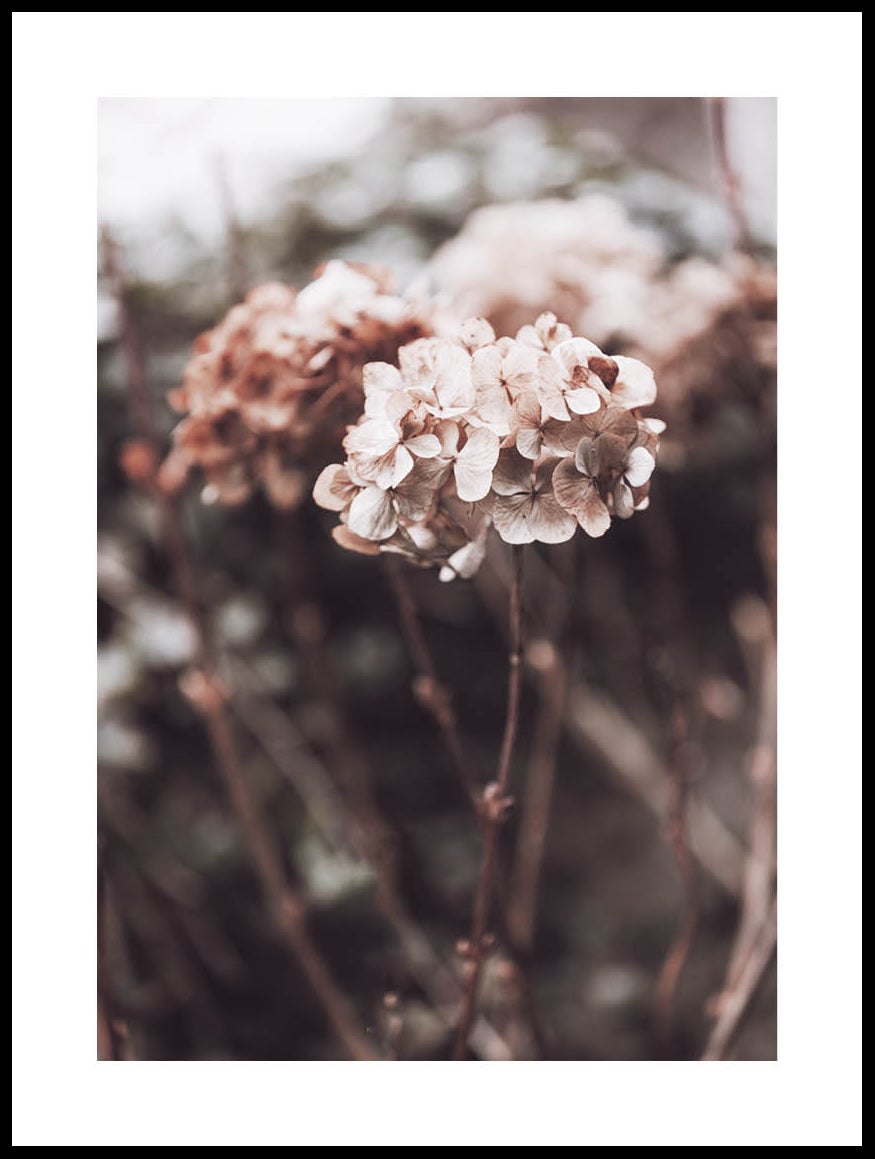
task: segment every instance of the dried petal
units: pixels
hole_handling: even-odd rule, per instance
[[[390,492],[375,486],[368,486],[356,495],[349,508],[347,523],[350,531],[367,540],[378,541],[388,539],[396,530],[398,525],[397,516]]]

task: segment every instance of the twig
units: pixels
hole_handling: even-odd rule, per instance
[[[755,742],[748,757],[747,774],[751,786],[750,847],[745,866],[739,918],[721,993],[709,1003],[717,1018],[705,1057],[723,1057],[739,1019],[771,954],[776,936],[774,881],[776,858],[776,767],[775,750],[776,708],[776,651],[768,606],[751,597],[735,609],[733,619],[758,695],[759,706]],[[724,1011],[739,1011],[734,1021]],[[752,961],[758,970],[751,984]],[[766,952],[764,945],[770,938],[772,947]],[[729,1030],[725,1026],[724,1017],[729,1018]]]
[[[657,1034],[663,1044],[669,1044],[675,994],[692,947],[698,921],[699,897],[698,871],[689,840],[689,793],[690,771],[688,767],[688,727],[686,709],[678,702],[673,713],[671,728],[672,767],[671,796],[665,834],[677,867],[683,890],[683,899],[680,917],[674,939],[664,960],[656,986],[655,1010]]]
[[[523,657],[522,622],[522,547],[514,545],[512,577],[510,592],[510,638],[507,713],[496,778],[482,792],[483,848],[479,875],[475,896],[471,935],[467,948],[468,970],[463,993],[454,1053],[456,1059],[464,1058],[476,1008],[478,989],[485,957],[487,925],[497,869],[499,835],[511,801],[507,794],[514,745],[518,729]]]
[[[286,877],[282,859],[242,771],[227,711],[228,694],[217,676],[198,599],[194,572],[188,555],[175,499],[160,488],[156,478],[159,450],[145,370],[145,363],[133,317],[128,307],[124,273],[116,245],[107,230],[103,231],[104,261],[116,301],[133,416],[149,458],[139,472],[140,480],[160,503],[165,543],[177,592],[194,630],[198,664],[184,680],[184,691],[204,721],[214,755],[219,766],[277,926],[319,1000],[332,1027],[349,1054],[358,1060],[373,1059],[376,1055],[345,995],[339,988],[307,930],[303,902]]]
[[[736,244],[739,249],[750,250],[752,241],[748,219],[743,204],[740,180],[731,163],[728,142],[726,109],[727,105],[727,98],[708,98],[707,103],[724,197],[736,227]]]
[[[719,1013],[702,1057],[704,1061],[716,1061],[725,1059],[775,951],[777,940],[777,907],[775,903],[758,935],[742,968],[729,990],[722,995],[719,1002]]]
[[[665,957],[657,982],[654,1006],[657,1038],[665,1049],[670,1046],[675,997],[692,948],[699,916],[699,870],[690,845],[691,782],[695,771],[691,763],[691,678],[688,664],[682,644],[684,620],[682,600],[683,579],[674,532],[666,510],[662,493],[652,496],[650,517],[643,523],[643,532],[651,560],[655,594],[654,598],[655,626],[659,650],[651,648],[647,652],[661,656],[660,664],[653,664],[666,716],[669,722],[668,739],[670,786],[665,828],[665,839],[671,851],[682,887],[682,903],[674,937]]]
[[[568,615],[570,585],[573,572],[573,555],[568,551],[557,554],[564,571],[548,602],[550,624],[548,638],[532,641],[527,650],[528,665],[538,674],[539,705],[521,809],[508,915],[508,927],[514,945],[520,954],[530,955],[534,934],[539,882],[552,804],[557,752],[562,732],[567,686],[567,671],[559,646]]]
[[[402,562],[388,557],[385,562],[386,570],[397,605],[402,630],[416,674],[413,687],[416,699],[432,716],[439,728],[463,789],[470,802],[476,805],[478,794],[477,784],[467,762],[450,694],[440,680],[419,619],[414,598]]]

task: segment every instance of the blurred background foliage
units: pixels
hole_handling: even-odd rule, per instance
[[[546,636],[554,600],[567,614],[558,641],[571,677],[529,969],[544,1042],[520,1046],[522,1056],[579,1059],[697,1058],[708,1036],[710,999],[721,990],[739,917],[739,897],[754,800],[749,764],[770,709],[763,622],[772,600],[774,532],[774,360],[764,349],[774,331],[774,292],[769,283],[714,315],[674,359],[682,368],[666,417],[670,425],[649,511],[594,542],[579,535],[564,551],[536,546],[526,581],[529,639]],[[563,100],[296,102],[103,102],[101,114],[101,215],[125,249],[129,305],[142,343],[162,438],[175,423],[164,396],[179,383],[194,337],[217,322],[248,286],[271,278],[301,285],[331,256],[389,266],[402,287],[430,275],[429,261],[479,206],[605,193],[661,242],[666,274],[690,256],[725,264],[736,234],[722,194],[706,105],[699,100]],[[412,671],[381,562],[343,552],[329,537],[332,518],[309,503],[291,517],[278,514],[259,496],[236,510],[204,506],[193,486],[184,498],[184,517],[211,626],[236,693],[231,704],[246,771],[309,901],[313,935],[377,1043],[387,1036],[385,995],[396,994],[402,1057],[445,1057],[448,1037],[376,901],[374,874],[349,841],[337,761],[355,759],[366,768],[391,834],[400,890],[410,914],[445,962],[468,927],[479,840],[433,722],[411,693]],[[125,479],[118,455],[132,428],[110,286],[98,279],[98,481],[99,489],[98,794],[106,988],[123,1058],[337,1058],[322,1012],[275,935],[196,714],[179,693],[178,680],[195,655],[192,631],[174,600],[155,504]],[[490,565],[494,582],[439,584],[432,572],[409,576],[441,679],[452,692],[465,744],[482,783],[492,775],[504,716],[506,654],[500,578],[507,561],[498,549]],[[705,826],[697,926],[668,1042],[654,1028],[655,987],[684,905],[678,875],[665,834],[666,772],[679,757],[669,724],[680,702],[689,725],[683,753],[695,804],[718,830]],[[729,102],[728,129],[761,281],[774,260],[772,102]],[[739,1058],[775,1058],[775,985],[768,974],[733,1051]],[[483,1008],[501,1033],[514,1037],[513,976],[499,948],[487,972]],[[541,709],[536,684],[528,684],[512,783],[520,793]],[[301,644],[302,614],[332,675],[337,695],[328,707]],[[509,860],[518,823],[514,815],[503,836]],[[339,754],[338,704],[346,723]]]

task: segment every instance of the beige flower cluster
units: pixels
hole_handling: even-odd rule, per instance
[[[274,282],[254,288],[216,327],[198,338],[180,389],[171,393],[170,404],[185,415],[174,432],[174,447],[162,470],[162,481],[171,489],[180,485],[191,468],[200,468],[205,476],[204,500],[241,504],[261,485],[274,506],[292,508],[304,498],[313,476],[335,453],[346,426],[362,409],[362,367],[370,361],[396,358],[399,347],[433,331],[419,308],[392,293],[387,275],[380,269],[330,261],[310,284],[300,291]]]
[[[365,412],[343,439],[347,462],[326,467],[317,481],[313,495],[318,504],[341,515],[334,536],[344,547],[368,553],[397,552],[422,565],[440,564],[442,579],[472,575],[482,560],[487,529],[492,525],[507,544],[558,543],[571,539],[578,527],[593,538],[605,534],[613,517],[626,518],[645,507],[663,423],[638,415],[657,398],[653,374],[645,364],[629,357],[610,357],[546,312],[511,338],[497,338],[489,323],[478,317],[463,324],[458,339],[425,337],[400,348],[397,367],[381,361],[364,367]]]

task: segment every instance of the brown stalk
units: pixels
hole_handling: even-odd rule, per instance
[[[655,590],[656,632],[662,659],[656,670],[669,723],[668,740],[670,781],[664,835],[675,863],[682,890],[682,902],[674,937],[665,957],[657,982],[654,1009],[657,1036],[664,1048],[670,1047],[675,997],[693,945],[699,917],[699,878],[696,860],[692,853],[690,831],[691,782],[695,772],[691,762],[690,675],[680,642],[683,636],[682,577],[674,533],[665,508],[663,496],[653,495],[650,513],[643,530],[651,559]]]
[[[483,846],[479,875],[475,893],[471,934],[467,951],[467,975],[465,979],[454,1052],[455,1059],[464,1059],[476,1009],[479,984],[485,959],[487,926],[496,877],[500,831],[511,801],[507,794],[514,745],[518,729],[523,657],[522,620],[522,588],[523,550],[521,546],[514,546],[509,611],[510,636],[507,713],[496,777],[482,792]]]
[[[668,1044],[671,1037],[673,1009],[676,992],[691,950],[698,922],[699,902],[698,868],[689,841],[689,792],[690,774],[688,755],[688,723],[686,709],[678,702],[673,711],[671,724],[672,772],[669,807],[665,830],[665,837],[673,855],[682,886],[683,898],[680,917],[674,939],[664,960],[656,986],[655,1012],[657,1034],[662,1044]]]
[[[776,909],[775,886],[776,850],[776,651],[769,608],[758,600],[750,599],[737,609],[733,618],[758,695],[759,707],[755,742],[749,755],[746,770],[751,789],[749,853],[745,865],[739,918],[721,993],[710,1004],[716,1018],[704,1057],[713,1059],[725,1057],[744,1012],[769,961],[776,941]]]
[[[717,1061],[725,1059],[748,1011],[775,951],[777,942],[777,903],[774,902],[765,924],[761,928],[740,971],[737,975],[730,989],[721,996],[718,1015],[702,1057],[703,1061]]]
[[[385,562],[391,588],[395,597],[402,630],[415,671],[414,692],[418,701],[432,716],[439,728],[465,794],[474,805],[478,800],[478,789],[465,755],[455,712],[450,694],[440,680],[420,622],[412,592],[402,562],[388,557]]]
[[[278,929],[314,991],[338,1039],[353,1058],[363,1060],[377,1057],[346,996],[339,988],[307,930],[304,903],[287,878],[280,854],[243,773],[227,711],[228,695],[217,675],[176,501],[158,485],[156,475],[160,453],[141,344],[127,300],[125,276],[116,244],[106,229],[102,236],[105,268],[113,289],[118,312],[121,344],[125,360],[131,408],[138,434],[149,454],[152,468],[142,471],[141,479],[160,506],[165,544],[177,592],[193,628],[196,644],[197,668],[185,680],[187,696],[204,721],[215,759],[219,766]]]
[[[539,883],[552,804],[558,746],[561,738],[567,688],[567,670],[559,649],[560,642],[569,611],[569,596],[574,557],[570,549],[555,554],[562,566],[562,573],[548,602],[548,638],[532,642],[527,650],[528,662],[538,675],[539,703],[532,748],[521,806],[515,858],[507,917],[510,936],[516,949],[524,955],[530,954],[534,935]]]

